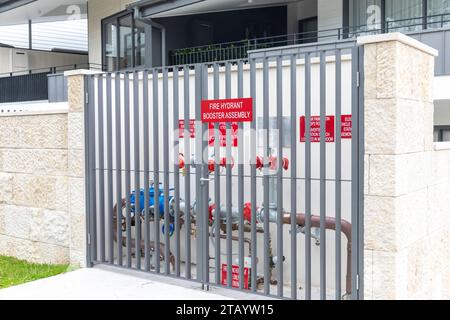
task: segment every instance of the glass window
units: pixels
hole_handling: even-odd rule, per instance
[[[104,28],[104,57],[103,62],[105,71],[113,71],[117,69],[117,63],[118,59],[117,58],[117,26],[115,22],[105,23]]]
[[[421,30],[423,26],[422,12],[423,8],[423,0],[386,0],[386,25],[387,31],[398,32],[407,32]]]
[[[145,25],[141,22],[139,21],[135,21],[135,66],[144,66],[146,62],[145,58],[146,50],[146,40]]]
[[[370,34],[370,33],[381,29],[382,14],[381,5],[381,0],[349,0],[349,27],[349,37],[357,35],[362,32]]]
[[[133,55],[132,20],[131,14],[126,16],[119,19],[119,24],[120,28],[119,35],[120,42],[119,49],[119,69],[124,69],[133,67],[134,58]]]
[[[440,28],[450,26],[450,0],[428,0],[428,13],[427,11],[428,19],[428,28]]]

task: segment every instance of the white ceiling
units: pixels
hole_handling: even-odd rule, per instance
[[[201,2],[176,9],[172,10],[162,13],[154,15],[153,17],[165,17],[181,15],[187,15],[214,12],[242,9],[256,8],[262,6],[273,6],[302,1],[303,0],[206,0]]]
[[[86,0],[38,0],[34,2],[6,12],[0,13],[0,25],[5,25],[22,24],[27,23],[30,19],[35,22],[43,22],[54,21],[69,20],[80,12],[82,18],[86,18]]]

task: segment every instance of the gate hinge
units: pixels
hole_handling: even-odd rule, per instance
[[[357,80],[356,78],[357,84],[358,89],[360,86],[360,73],[358,70],[357,75]]]
[[[87,105],[89,102],[89,93],[86,92],[85,97],[85,101]]]
[[[356,290],[359,291],[360,285],[360,278],[358,273],[356,276]]]
[[[91,243],[91,235],[92,234],[88,233],[87,238],[88,245],[92,244]]]

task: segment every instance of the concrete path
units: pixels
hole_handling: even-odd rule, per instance
[[[208,292],[202,291],[200,285],[196,283],[153,275],[141,272],[119,269],[106,266],[98,266],[90,269],[80,269],[75,271],[9,288],[0,290],[0,300],[28,300],[32,299],[45,300],[161,300],[212,300],[255,299],[254,295],[218,288],[213,288]]]

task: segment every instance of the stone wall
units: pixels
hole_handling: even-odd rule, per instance
[[[433,144],[433,87],[435,50],[401,34],[361,37],[358,42],[365,46],[365,171],[366,180],[365,191],[364,253],[365,299],[433,299],[449,298],[450,288],[450,154],[449,145]]]
[[[69,230],[70,220],[68,214],[68,161],[67,138],[68,118],[67,113],[55,114],[40,114],[0,116],[0,255],[13,256],[33,262],[48,263],[69,263]]]

